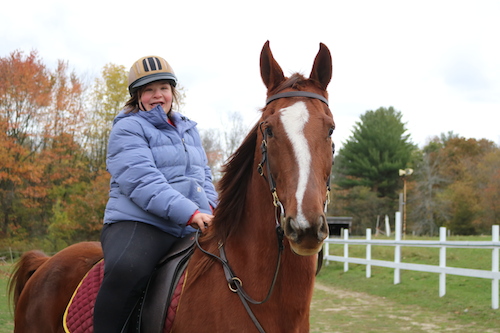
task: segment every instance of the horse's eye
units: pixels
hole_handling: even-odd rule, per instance
[[[264,130],[266,131],[266,135],[269,137],[273,137],[273,133],[271,128],[269,127],[268,127]]]
[[[331,136],[332,135],[334,131],[334,127],[331,127],[329,130],[328,136]]]
[[[335,144],[336,143],[332,142],[332,165],[336,164],[335,163]]]

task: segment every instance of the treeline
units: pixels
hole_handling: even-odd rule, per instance
[[[49,251],[55,251],[75,242],[86,240],[98,240],[109,187],[109,176],[105,169],[105,161],[107,141],[114,117],[128,99],[127,84],[127,71],[124,67],[111,64],[104,66],[98,78],[86,79],[70,70],[67,62],[59,61],[55,69],[49,69],[35,50],[29,53],[15,51],[0,60],[0,246],[13,246],[33,242]],[[381,109],[364,114],[353,130],[353,135],[338,153],[333,171],[334,187],[330,215],[346,215],[354,217],[353,231],[361,233],[366,227],[374,228],[377,216],[394,215],[403,183],[397,170],[412,167],[416,172],[407,178],[408,192],[408,230],[418,233],[435,233],[438,227],[444,225],[455,233],[470,234],[488,232],[491,225],[499,222],[500,164],[500,149],[492,142],[485,140],[464,139],[453,134],[434,139],[422,150],[413,145],[401,121],[401,113],[391,108]],[[241,126],[241,117],[234,113],[227,116],[231,125],[222,132],[215,129],[202,131],[202,139],[216,178],[222,161],[237,147],[245,133]]]
[[[0,60],[0,247],[27,247],[30,243],[47,251],[56,251],[75,242],[99,239],[104,211],[108,196],[109,178],[105,165],[107,142],[113,119],[128,99],[128,71],[125,67],[112,64],[105,65],[98,77],[89,79],[70,70],[68,62],[59,60],[55,69],[50,69],[35,50],[27,54],[20,51],[15,51]],[[222,152],[223,146],[234,150],[235,142],[245,134],[241,132],[241,118],[235,113],[228,116],[232,123],[223,135],[215,129],[202,132],[202,138],[211,164],[216,170],[227,155]],[[181,97],[177,109],[183,108],[185,95],[183,87],[178,87]]]
[[[399,170],[413,169],[413,174],[404,176],[407,187],[406,214],[407,233],[436,235],[440,226],[446,226],[452,233],[462,235],[491,234],[491,225],[500,223],[500,148],[493,142],[485,139],[479,140],[465,138],[453,133],[446,133],[434,138],[421,150],[413,144],[402,120],[402,114],[391,107],[367,111],[356,124],[350,137],[339,152],[333,170],[335,187],[330,214],[353,216],[353,233],[363,234],[366,228],[377,229],[377,218],[381,222],[387,213],[393,224],[394,212],[399,210],[400,195],[403,191],[403,177],[399,175]],[[384,224],[380,223],[379,227],[383,231]]]
[[[51,70],[42,61],[35,50],[26,56],[23,52],[16,51],[0,59],[0,157],[0,237],[12,243],[35,239],[44,241],[47,248],[60,248],[75,241],[97,239],[102,223],[103,210],[106,202],[109,178],[105,170],[105,154],[107,137],[113,117],[126,98],[126,83],[122,74],[126,69],[110,65],[103,68],[102,77],[89,84],[75,73],[69,70],[67,62],[59,61],[55,69]]]

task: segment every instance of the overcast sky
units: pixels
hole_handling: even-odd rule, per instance
[[[68,61],[70,67],[79,73],[98,75],[105,64],[112,63],[129,68],[135,60],[146,55],[161,55],[171,64],[187,94],[185,114],[199,123],[201,129],[219,126],[228,122],[228,113],[241,112],[248,129],[257,121],[265,100],[265,89],[260,77],[259,57],[262,46],[268,39],[275,57],[287,76],[295,71],[308,75],[321,41],[329,47],[333,58],[333,77],[329,87],[330,104],[337,126],[333,139],[339,146],[349,138],[356,121],[368,110],[392,106],[401,112],[413,142],[422,147],[430,137],[451,131],[467,138],[486,138],[500,145],[500,1],[462,0],[403,1],[263,0],[242,1],[202,0],[153,1],[105,0],[70,1],[66,0],[26,0],[3,2],[0,12],[0,57],[7,57],[13,50],[36,51],[47,65],[54,67],[58,59]]]

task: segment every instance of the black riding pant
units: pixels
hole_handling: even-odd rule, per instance
[[[169,250],[178,238],[162,231],[154,226],[139,222],[120,222],[104,225],[101,237],[101,241],[104,253],[104,278],[97,297],[94,310],[94,333],[120,333],[134,307],[140,298],[157,263]]]

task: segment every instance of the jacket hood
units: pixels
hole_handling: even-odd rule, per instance
[[[167,116],[161,106],[159,104],[149,111],[144,111],[140,110],[136,112],[125,113],[125,110],[120,111],[120,113],[114,118],[113,125],[122,119],[127,118],[133,116],[137,116],[142,118],[146,120],[157,128],[164,128],[168,126]],[[195,127],[197,123],[180,114],[177,112],[171,111],[171,117],[177,128],[182,131]]]
[[[132,116],[139,116],[147,120],[156,126],[166,122],[167,118],[165,113],[159,104],[149,111],[144,111],[140,110],[136,112],[130,112],[126,113],[124,108],[114,119],[113,124],[115,124],[119,121],[125,118]]]

